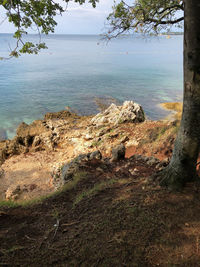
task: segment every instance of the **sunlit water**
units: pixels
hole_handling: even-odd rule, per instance
[[[94,102],[94,97],[112,97],[117,99],[121,102],[125,100],[134,100],[142,105],[148,117],[152,119],[158,119],[165,116],[165,111],[159,108],[158,104],[162,102],[179,101],[182,99],[182,36],[172,36],[171,40],[164,37],[153,37],[145,39],[140,37],[132,37],[114,40],[107,44],[101,41],[99,36],[77,35],[53,35],[43,38],[49,48],[38,55],[24,55],[17,59],[13,59],[0,62],[0,134],[5,133],[9,139],[14,136],[17,125],[22,121],[29,123],[35,119],[42,118],[46,112],[63,110],[67,105],[73,108],[84,114],[89,114],[97,112]],[[0,56],[6,56],[9,52],[9,46],[15,46],[10,35],[0,34]],[[38,36],[31,36],[31,40],[37,40]]]

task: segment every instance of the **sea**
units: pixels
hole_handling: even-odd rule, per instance
[[[132,100],[142,105],[147,117],[153,120],[157,120],[165,117],[168,112],[159,107],[159,103],[182,101],[183,81],[183,36],[179,35],[165,36],[154,36],[150,37],[137,35],[124,36],[107,42],[98,35],[52,35],[41,37],[48,47],[37,55],[23,55],[18,58],[0,61],[0,138],[13,138],[18,125],[23,121],[29,124],[34,120],[42,118],[45,113],[59,111],[69,107],[84,115],[94,114],[98,112],[98,107],[95,103],[95,99],[115,99],[119,104],[126,100]],[[11,34],[0,34],[0,57],[7,57],[11,49],[15,47],[16,41]],[[28,35],[28,41],[38,42],[38,35]]]

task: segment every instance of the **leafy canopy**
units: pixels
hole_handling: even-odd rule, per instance
[[[133,30],[136,32],[144,33],[157,32],[167,29],[170,25],[182,26],[183,16],[183,12],[179,12],[184,10],[183,0],[137,0],[131,5],[122,0],[120,3],[114,3],[113,9],[112,13],[108,17],[108,32],[105,36],[109,39],[117,36],[128,31]]]
[[[14,38],[16,38],[16,46],[10,53],[10,57],[18,57],[22,53],[36,54],[42,49],[46,48],[45,43],[42,43],[40,37],[38,43],[34,44],[31,42],[24,42],[22,36],[27,33],[27,29],[36,29],[40,36],[42,32],[43,34],[53,33],[56,25],[55,16],[58,14],[62,14],[66,9],[68,4],[71,0],[56,1],[50,0],[0,0],[0,7],[4,8],[6,15],[4,20],[8,19],[9,22],[13,24],[16,28],[16,30],[14,34]],[[100,0],[88,0],[88,2],[92,4],[93,7],[96,7],[96,3]],[[87,1],[85,0],[75,0],[73,1],[82,5]]]

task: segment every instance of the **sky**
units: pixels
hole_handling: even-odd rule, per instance
[[[80,6],[80,5],[73,2],[69,3],[67,11],[61,16],[57,16],[56,20],[58,24],[55,29],[55,33],[60,34],[100,34],[104,32],[104,25],[107,17],[111,10],[114,0],[100,0],[100,3],[98,3],[96,9],[92,8],[91,4],[85,4]],[[3,13],[3,9],[1,7],[0,12],[0,33],[13,33],[15,29],[9,22],[5,21],[2,24],[1,22],[5,16]],[[61,0],[57,2],[62,2]]]

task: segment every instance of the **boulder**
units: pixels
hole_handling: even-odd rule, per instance
[[[102,158],[100,151],[94,151],[94,152],[86,154],[80,154],[79,156],[67,163],[62,166],[55,167],[52,173],[53,184],[55,188],[56,189],[57,189],[65,184],[71,180],[72,180],[75,174],[86,166],[85,164],[89,161],[96,160],[101,160]]]
[[[91,121],[92,125],[99,126],[107,124],[113,124],[115,125],[126,122],[135,122],[133,123],[141,122],[145,121],[145,115],[143,109],[139,104],[135,103],[132,101],[125,101],[122,106],[118,106],[114,104],[112,104],[103,112],[99,113],[94,117],[93,117]]]
[[[122,159],[126,158],[125,157],[125,152],[126,150],[124,144],[122,144],[118,145],[119,146],[113,148],[112,150],[112,154],[111,161],[116,161]]]

